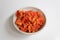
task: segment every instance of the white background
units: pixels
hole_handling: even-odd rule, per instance
[[[0,40],[60,40],[60,0],[0,0]],[[44,28],[45,29],[43,29],[37,34],[29,36],[28,35],[24,35],[18,32],[14,27],[12,23],[12,19],[13,15],[12,15],[16,10],[21,8],[24,7],[29,7],[30,6],[39,8],[45,13],[47,20],[46,24]]]

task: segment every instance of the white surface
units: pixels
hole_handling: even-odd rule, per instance
[[[0,40],[60,40],[60,24],[59,26],[60,22],[60,17],[59,19],[60,15],[60,0],[0,0]],[[38,7],[39,8],[45,13],[47,20],[47,22],[45,27],[42,31],[41,29],[41,32],[35,35],[32,35],[30,36],[19,33],[13,26],[12,21],[12,15],[16,10],[21,8],[22,7],[28,7],[29,6]]]

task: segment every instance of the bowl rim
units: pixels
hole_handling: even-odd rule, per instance
[[[45,18],[45,22],[42,28],[36,32],[30,33],[24,32],[19,29],[15,23],[16,19],[17,18],[15,14],[16,14],[16,12],[14,13],[13,18],[13,24],[16,29],[20,32],[24,34],[29,34],[27,35],[31,34],[35,34],[42,30],[46,24],[46,16],[42,10],[36,7],[24,7],[17,10],[23,10],[27,8],[31,8],[36,9],[39,11],[41,11]],[[15,21],[14,22],[14,20],[15,20]]]

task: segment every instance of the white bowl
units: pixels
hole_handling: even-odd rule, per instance
[[[26,34],[28,34],[29,35],[38,33],[41,29],[38,31],[33,33],[29,33],[21,31],[17,26],[15,23],[16,19],[17,18],[15,14],[14,13],[13,20],[13,24],[16,29],[20,32]],[[41,10],[37,8],[33,7],[24,7],[26,8],[22,8],[18,10],[29,10],[40,11],[44,14]],[[45,16],[46,15],[44,15],[44,16]]]

